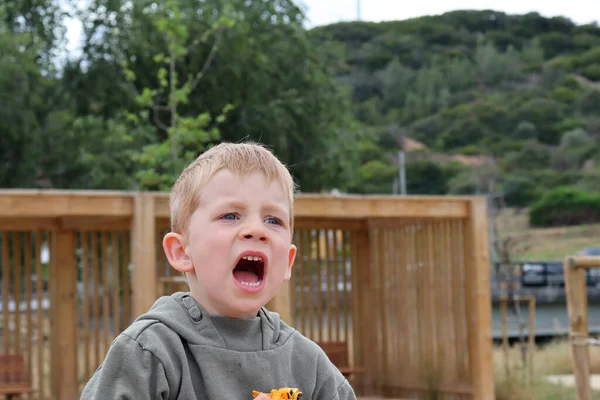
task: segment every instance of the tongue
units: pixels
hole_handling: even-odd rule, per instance
[[[259,278],[255,272],[247,270],[234,270],[233,274],[236,279],[241,282],[256,283],[259,279]]]

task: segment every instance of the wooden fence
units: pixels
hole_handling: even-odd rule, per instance
[[[600,342],[589,338],[586,274],[586,269],[595,268],[600,268],[600,257],[567,257],[564,262],[564,267],[565,283],[567,298],[567,304],[570,326],[569,330],[572,350],[573,365],[576,384],[576,400],[592,400],[593,398],[590,384],[590,364],[589,345],[600,345]]]
[[[295,207],[296,221],[295,242],[299,249],[293,277],[268,306],[316,342],[342,342],[348,345],[353,366],[365,369],[353,382],[360,395],[410,398],[467,399],[488,400],[494,398],[491,308],[486,201],[476,197],[397,197],[297,195]],[[180,289],[179,278],[165,260],[160,242],[169,225],[168,195],[159,193],[32,191],[0,191],[1,291],[0,352],[24,354],[35,390],[30,399],[74,399],[101,361],[113,338],[138,315],[147,310],[159,295]]]

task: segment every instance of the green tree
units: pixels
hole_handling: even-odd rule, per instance
[[[108,0],[93,0],[85,18],[86,44],[84,58],[86,69],[76,67],[71,80],[77,84],[73,91],[80,95],[79,110],[81,114],[96,113],[107,119],[115,117],[124,109],[143,119],[137,99],[146,101],[148,113],[146,122],[154,124],[155,137],[145,156],[140,155],[145,178],[151,187],[167,181],[177,167],[170,163],[164,170],[152,171],[150,158],[157,156],[162,160],[173,159],[173,144],[206,142],[207,138],[202,132],[209,132],[208,138],[210,142],[250,139],[266,143],[289,166],[303,192],[330,187],[340,187],[349,182],[356,167],[357,150],[352,144],[359,133],[353,125],[348,93],[339,82],[332,79],[328,69],[332,62],[319,48],[311,44],[303,27],[304,14],[291,0],[274,0],[266,2],[249,2],[242,0],[210,0],[200,3],[193,0],[176,0],[181,14],[169,14],[169,19],[178,20],[178,26],[166,24],[167,32],[156,26],[161,10],[165,10],[165,2],[137,1],[124,6]],[[212,53],[213,45],[201,45],[206,38],[210,44],[216,37],[215,27],[226,5],[232,11],[236,24],[224,30],[208,71],[190,92],[191,84]],[[194,120],[176,121],[175,127],[196,131],[200,136],[188,135],[182,138],[178,129],[160,129],[173,126],[170,110],[157,110],[157,106],[173,108],[169,99],[171,76],[178,76],[175,93],[178,114]],[[164,36],[170,29],[176,34],[178,61],[173,75],[169,66],[159,65],[168,62],[170,51],[169,42]],[[132,81],[113,73],[125,61]],[[213,121],[219,122],[219,139],[212,135]],[[201,145],[195,148],[179,147],[182,154],[203,149]],[[224,110],[229,111],[225,120],[217,120]],[[164,88],[162,97],[158,98],[158,88]],[[188,97],[184,102],[177,97],[184,94]]]
[[[401,108],[405,105],[406,93],[410,90],[413,85],[415,74],[413,70],[402,65],[398,59],[395,57],[381,73],[381,78],[383,85],[383,102],[385,109]]]
[[[77,171],[70,165],[68,132],[65,136],[65,131],[71,119],[64,90],[60,84],[56,53],[63,43],[61,23],[64,15],[57,2],[48,0],[28,2],[12,0],[3,2],[0,6],[0,104],[0,120],[0,187],[61,187],[70,182]]]
[[[544,51],[542,47],[541,42],[539,38],[534,38],[525,44],[522,51],[521,56],[522,61],[527,65],[528,69],[533,70],[540,70],[544,61]]]
[[[535,98],[524,103],[516,113],[516,120],[521,121],[528,121],[536,126],[538,133],[538,139],[543,143],[554,145],[558,143],[562,132],[558,128],[558,123],[564,118],[563,110],[563,106],[558,102],[541,98]]]
[[[446,193],[448,189],[447,184],[447,176],[442,166],[434,162],[426,160],[420,160],[418,161],[407,162],[406,167],[407,192],[412,195],[418,194],[429,195],[441,195]]]
[[[210,126],[213,119],[209,112],[190,112],[186,115],[181,115],[180,106],[188,103],[201,80],[206,74],[218,49],[224,30],[232,27],[235,23],[233,12],[225,6],[203,35],[195,40],[190,40],[189,31],[184,23],[183,12],[177,0],[167,0],[164,4],[153,8],[146,13],[152,15],[154,26],[163,39],[167,51],[155,54],[153,58],[158,67],[156,79],[159,84],[157,88],[145,87],[137,95],[136,100],[143,110],[140,115],[128,114],[129,119],[135,122],[148,119],[148,108],[158,128],[164,131],[166,136],[163,141],[148,144],[142,148],[141,152],[133,155],[139,167],[136,175],[140,186],[147,189],[168,190],[174,182],[180,171],[203,151],[205,145],[220,138],[218,127]],[[178,65],[189,56],[189,45],[206,45],[208,38],[213,38],[211,49],[203,65],[184,79],[179,76]],[[228,103],[215,119],[217,123],[223,123],[232,106]],[[135,72],[127,66],[128,62],[124,60],[125,73],[129,81],[135,81]],[[160,117],[166,114],[166,122]]]

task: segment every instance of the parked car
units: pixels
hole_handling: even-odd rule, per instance
[[[534,262],[524,263],[521,269],[521,282],[523,286],[562,286],[565,284],[563,267],[563,261],[536,261]],[[591,286],[600,284],[600,264],[598,268],[586,269],[586,284]],[[576,253],[577,256],[600,256],[600,247],[587,247]]]
[[[522,268],[521,279],[522,286],[540,286],[549,285],[551,286],[564,285],[563,263],[559,261],[546,261],[542,262],[525,263]]]
[[[583,249],[576,255],[581,256],[600,256],[600,247],[587,247]]]

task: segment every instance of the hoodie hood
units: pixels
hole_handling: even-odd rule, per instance
[[[223,316],[211,315],[204,311],[189,292],[178,292],[168,296],[161,297],[157,300],[148,312],[139,317],[136,321],[158,321],[177,333],[181,337],[190,344],[201,344],[241,351],[251,351],[270,350],[283,344],[292,333],[293,329],[283,323],[277,313],[269,311],[264,307],[259,310],[256,317],[251,319],[232,318]]]

